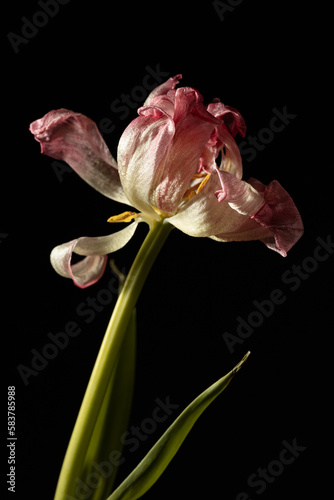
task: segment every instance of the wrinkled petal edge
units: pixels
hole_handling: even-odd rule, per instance
[[[263,185],[260,181],[252,178],[248,182],[261,193],[265,201],[264,205],[251,217],[263,227],[268,229],[272,234],[272,236],[261,240],[267,247],[279,253],[285,257],[287,253],[295,244],[300,239],[304,232],[304,226],[299,212],[289,193],[282,187],[278,181],[274,180],[267,186]]]

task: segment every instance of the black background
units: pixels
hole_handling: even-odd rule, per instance
[[[106,219],[124,209],[95,192],[72,172],[57,177],[50,158],[41,156],[36,142],[28,131],[29,123],[52,109],[63,107],[84,113],[99,123],[105,117],[113,121],[116,129],[103,135],[114,157],[121,132],[136,115],[135,108],[123,120],[109,109],[114,101],[143,82],[148,66],[168,74],[183,73],[182,84],[198,88],[207,103],[216,97],[240,110],[248,127],[246,141],[269,126],[274,108],[296,116],[249,162],[244,156],[244,178],[255,177],[268,184],[275,177],[291,194],[303,217],[306,233],[284,259],[258,242],[220,244],[207,239],[195,239],[173,230],[150,274],[138,304],[137,378],[131,425],[138,425],[153,412],[156,397],[180,405],[174,417],[199,393],[233,367],[249,349],[252,353],[245,367],[197,423],[169,467],[144,498],[189,498],[236,499],[243,490],[252,499],[304,498],[312,492],[314,498],[322,498],[328,489],[327,456],[328,429],[326,425],[331,394],[327,355],[331,348],[333,287],[331,275],[333,256],[316,264],[312,256],[320,238],[326,241],[333,230],[330,203],[330,170],[315,132],[326,132],[318,111],[326,105],[323,83],[326,79],[315,43],[315,32],[327,15],[294,1],[285,9],[280,2],[241,2],[220,19],[212,3],[204,1],[158,5],[147,2],[82,2],[71,0],[25,44],[19,44],[17,54],[6,36],[10,31],[21,36],[24,15],[30,20],[41,8],[37,2],[17,2],[8,9],[4,33],[3,154],[1,173],[1,265],[3,361],[6,367],[5,387],[15,385],[17,395],[16,498],[51,499],[70,434],[116,297],[88,323],[77,314],[77,307],[106,288],[112,277],[109,269],[99,283],[83,291],[55,273],[49,263],[49,253],[55,245],[83,235],[107,235],[111,228]],[[31,376],[25,386],[16,366],[30,366],[33,348],[40,352],[49,341],[47,334],[61,332],[69,321],[75,321],[83,331],[36,376]],[[236,333],[238,316],[245,320],[255,308],[253,301],[268,300],[273,289],[280,289],[287,299],[231,353],[223,339],[223,332]],[[279,457],[285,440],[307,448],[260,494],[246,483],[250,475]],[[132,453],[119,470],[118,482],[126,477],[171,422],[174,415]],[[147,231],[141,226],[127,246],[113,255],[120,269],[128,270]],[[307,266],[298,282],[284,282],[283,276],[293,276],[292,266]],[[321,144],[331,141],[325,134]]]

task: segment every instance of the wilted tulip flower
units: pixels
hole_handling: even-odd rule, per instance
[[[176,75],[152,91],[143,105],[138,111],[139,116],[128,125],[119,141],[116,162],[107,147],[95,123],[84,115],[64,109],[52,111],[30,125],[30,130],[41,144],[41,153],[66,162],[91,186],[107,197],[135,208],[138,212],[131,211],[109,218],[110,222],[132,222],[123,229],[108,236],[96,237],[82,237],[56,247],[51,254],[51,262],[56,271],[63,276],[72,278],[76,286],[85,287],[96,282],[104,272],[108,254],[123,247],[133,235],[138,223],[142,221],[152,224],[156,221],[166,221],[187,234],[196,237],[208,237],[221,242],[236,241],[261,240],[269,247],[284,256],[302,235],[303,226],[299,212],[290,196],[276,180],[266,186],[256,179],[242,180],[242,164],[240,152],[234,138],[238,132],[244,137],[246,128],[243,118],[237,110],[224,104],[217,99],[205,107],[202,95],[195,89],[188,87],[175,88],[182,76]],[[82,261],[71,265],[72,252],[86,257]]]
[[[121,431],[120,423],[129,419],[135,371],[136,302],[150,269],[172,226],[193,237],[208,237],[220,242],[259,240],[284,256],[304,232],[301,217],[289,194],[274,180],[267,186],[254,179],[242,181],[242,165],[240,153],[234,138],[238,131],[243,137],[246,131],[244,120],[237,110],[224,105],[218,98],[205,107],[201,93],[190,87],[175,88],[182,76],[176,75],[152,91],[138,112],[139,116],[128,125],[118,143],[117,163],[107,147],[95,123],[84,115],[64,109],[52,111],[30,125],[30,130],[41,144],[41,153],[66,162],[88,183],[99,192],[113,200],[134,208],[110,218],[109,222],[129,223],[120,231],[101,237],[81,237],[56,247],[51,254],[52,265],[60,275],[72,278],[76,285],[83,288],[96,282],[103,274],[107,261],[107,254],[123,247],[133,235],[139,222],[148,222],[150,229],[126,277],[108,325],[76,422],[59,477],[55,499],[78,498],[78,484],[85,486],[96,473],[96,463],[106,463],[109,448],[105,443],[117,442]],[[128,477],[108,497],[113,486],[114,474],[103,475],[103,480],[94,483],[94,498],[141,498],[167,467],[195,422],[211,402],[224,390],[248,357],[249,352],[235,367],[187,406]],[[84,256],[80,262],[72,263],[72,253]]]

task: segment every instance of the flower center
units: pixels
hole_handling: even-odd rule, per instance
[[[182,202],[187,201],[189,201],[201,191],[209,180],[211,174],[207,174],[206,172],[203,172],[199,174],[195,174],[192,179],[190,187],[188,188],[183,197]]]

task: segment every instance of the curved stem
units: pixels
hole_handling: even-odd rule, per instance
[[[84,463],[86,454],[96,422],[112,372],[114,368],[128,323],[146,278],[154,261],[173,226],[165,222],[153,222],[149,232],[144,241],[135,259],[127,277],[114,309],[103,340],[74,428],[63,463],[55,495],[55,500],[75,500],[75,494],[77,486],[76,480],[80,478]]]

